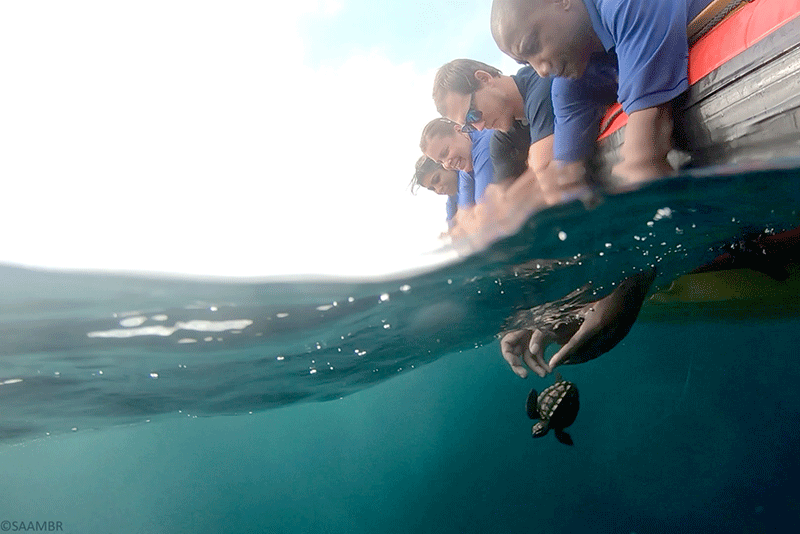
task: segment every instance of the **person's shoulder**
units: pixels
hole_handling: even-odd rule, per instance
[[[602,22],[602,26],[609,28],[616,26],[618,31],[633,24],[640,24],[644,21],[653,26],[659,26],[670,25],[673,21],[687,17],[691,20],[714,0],[672,0],[664,2],[649,0],[587,0],[586,3],[595,31],[599,30],[593,17],[597,16]],[[631,34],[638,35],[639,31]],[[602,42],[604,36],[600,36]]]
[[[520,140],[524,140],[521,145],[526,146],[530,144],[530,132],[527,121],[515,120],[510,129],[506,131],[500,130],[494,130],[493,142],[505,142],[509,140],[515,141]]]
[[[619,10],[623,2],[641,3],[647,0],[588,0],[585,2],[590,13],[590,18],[592,18],[592,11],[598,15],[600,19],[605,20],[615,15]]]
[[[586,3],[593,5],[601,16],[614,13],[619,10],[622,5],[631,4],[644,4],[652,2],[654,0],[585,0]],[[674,2],[682,0],[670,0]]]
[[[527,65],[519,69],[519,70],[513,77],[523,98],[529,93],[538,88],[549,88],[552,82],[552,78],[548,77],[544,78],[540,77],[532,67]]]
[[[497,131],[493,129],[484,129],[482,130],[477,130],[470,132],[469,136],[472,141],[473,145],[480,143],[487,142],[487,140],[491,139],[494,134]]]
[[[536,75],[535,70],[529,65],[523,65],[517,72],[516,74],[512,75],[512,77],[523,79],[526,79],[532,75]]]
[[[513,153],[524,150],[526,152],[531,143],[531,132],[528,123],[524,124],[520,121],[514,121],[513,125],[508,131],[500,130],[495,130],[490,142],[490,151],[493,158],[500,157],[504,158],[509,153]]]

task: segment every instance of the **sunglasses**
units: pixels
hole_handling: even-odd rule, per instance
[[[473,125],[473,123],[478,122],[482,120],[482,112],[474,108],[474,99],[475,93],[473,92],[471,96],[469,105],[469,109],[465,117],[465,122],[461,128],[462,132],[469,133],[473,132],[478,130]]]

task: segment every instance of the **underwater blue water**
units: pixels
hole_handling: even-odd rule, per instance
[[[797,461],[800,363],[796,351],[800,306],[794,300],[796,285],[751,276],[770,298],[704,303],[648,301],[629,335],[608,354],[585,364],[562,367],[561,372],[581,389],[581,411],[569,430],[576,445],[567,448],[549,436],[534,442],[523,404],[529,388],[543,389],[553,378],[516,378],[500,356],[496,335],[516,311],[554,303],[580,286],[594,299],[607,293],[626,276],[656,266],[655,290],[666,290],[675,278],[715,258],[730,242],[752,232],[798,227],[799,171],[792,165],[776,170],[732,170],[712,176],[690,175],[610,198],[589,210],[578,203],[536,214],[520,232],[459,263],[427,273],[376,281],[224,282],[31,271],[7,266],[0,272],[0,522],[61,521],[64,532],[564,532],[773,532],[792,528],[800,514]]]

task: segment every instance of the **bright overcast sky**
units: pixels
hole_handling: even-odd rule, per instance
[[[420,129],[436,114],[430,95],[435,68],[456,57],[470,57],[491,63],[510,74],[516,67],[496,49],[489,32],[489,0],[312,0],[308,1],[166,0],[31,0],[0,3],[0,176],[2,192],[0,261],[48,267],[151,271],[228,276],[325,273],[356,274],[391,272],[427,261],[423,253],[437,248],[444,225],[444,199],[424,190],[412,197],[407,188],[417,158]]]

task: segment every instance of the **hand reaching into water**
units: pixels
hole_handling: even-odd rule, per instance
[[[545,349],[552,343],[557,343],[561,345],[565,345],[580,332],[579,326],[585,323],[580,321],[563,322],[554,328],[528,329],[522,329],[509,332],[504,335],[501,340],[501,353],[516,374],[522,378],[527,378],[527,370],[522,364],[526,365],[540,377],[544,377],[548,373],[552,372],[552,358],[550,363],[546,363],[544,359]],[[587,305],[585,309],[592,305]]]
[[[537,351],[535,355],[530,348],[533,344],[533,334],[536,333],[539,337],[538,343],[541,343],[541,332],[538,330],[534,331],[525,329],[521,329],[506,333],[501,340],[501,352],[504,358],[511,367],[512,371],[522,378],[526,378],[528,373],[525,365],[541,377],[543,377],[552,370],[548,366],[544,361],[543,356],[543,349],[541,352]]]
[[[452,238],[470,243],[474,249],[481,249],[500,238],[515,233],[533,212],[543,207],[539,190],[535,180],[524,180],[524,175],[512,184],[490,184],[486,189],[480,203],[472,207],[460,208],[453,219],[453,225],[449,233]]]
[[[512,331],[504,335],[501,341],[501,352],[515,373],[522,378],[527,378],[527,371],[522,363],[542,378],[559,365],[583,363],[593,359],[610,350],[626,336],[635,322],[645,297],[655,277],[655,269],[626,278],[614,292],[600,300],[586,305],[578,314],[583,321],[565,325],[554,330],[540,329],[524,329]],[[557,343],[562,346],[546,364],[544,360],[544,351],[552,343]]]
[[[554,161],[537,174],[537,181],[544,201],[549,205],[558,205],[576,199],[582,199],[592,195],[586,177],[586,170],[583,162],[577,162],[567,163]]]

